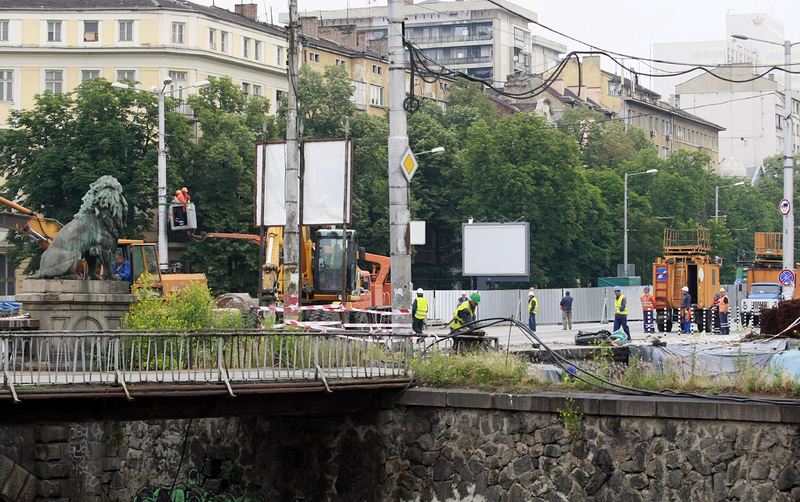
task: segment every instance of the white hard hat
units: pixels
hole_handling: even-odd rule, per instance
[[[682,289],[682,291],[688,292],[689,290],[690,289],[686,286],[685,285]]]
[[[464,291],[462,291],[461,294],[461,296],[465,296],[468,294]]]
[[[418,288],[416,292],[416,293],[421,295],[422,293],[423,295],[423,290],[422,288]]]
[[[528,294],[528,296],[534,296],[534,291],[532,290],[530,290]]]

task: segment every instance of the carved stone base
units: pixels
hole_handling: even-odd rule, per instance
[[[22,293],[16,295],[16,301],[23,303],[23,312],[30,313],[32,319],[39,319],[40,330],[49,331],[76,330],[111,330],[121,328],[131,304],[137,302],[137,296],[130,294],[127,281],[93,281],[46,279],[29,279],[22,282]]]

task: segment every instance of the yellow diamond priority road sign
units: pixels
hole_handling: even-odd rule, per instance
[[[417,161],[410,148],[411,147],[407,147],[401,158],[401,169],[406,178],[410,182],[414,175],[418,167]]]

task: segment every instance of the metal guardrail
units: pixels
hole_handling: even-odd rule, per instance
[[[158,332],[68,332],[0,333],[0,356],[2,363],[4,386],[12,388],[26,386],[93,384],[124,386],[134,384],[225,383],[230,390],[230,383],[294,381],[312,379],[363,379],[408,376],[410,360],[418,355],[422,348],[419,340],[406,335],[357,333],[329,334],[302,332],[270,332],[262,330],[218,331],[211,330],[199,332],[178,331]]]

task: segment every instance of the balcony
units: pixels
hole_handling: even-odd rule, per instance
[[[436,44],[445,43],[466,42],[492,40],[493,38],[493,33],[488,33],[482,34],[460,36],[451,36],[429,37],[411,37],[409,40],[417,44]]]
[[[478,63],[491,63],[493,60],[493,56],[467,56],[469,57],[455,58],[447,58],[437,62],[438,64],[445,65],[451,65],[455,64],[458,65]]]

